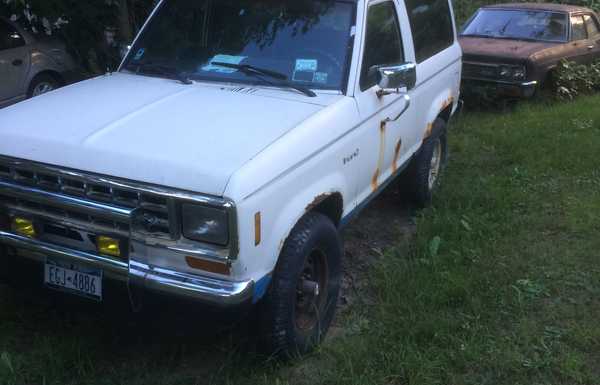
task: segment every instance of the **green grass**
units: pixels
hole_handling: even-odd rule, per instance
[[[478,113],[465,115],[450,132],[452,155],[443,185],[432,207],[418,216],[418,232],[412,245],[391,245],[371,275],[376,297],[375,305],[367,301],[351,308],[342,321],[346,330],[310,357],[288,364],[266,362],[238,345],[236,336],[223,335],[224,342],[206,342],[185,337],[171,341],[151,334],[129,335],[127,326],[103,325],[97,316],[71,316],[31,305],[12,295],[0,297],[0,384],[269,384],[345,384],[476,385],[600,384],[600,95],[561,105],[525,105],[508,114]]]

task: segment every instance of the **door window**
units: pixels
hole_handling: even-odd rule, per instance
[[[416,54],[417,62],[422,62],[451,46],[454,42],[454,30],[452,16],[448,0],[407,0],[406,4],[413,36]]]
[[[22,37],[14,27],[2,20],[0,20],[0,50],[4,50],[8,49],[15,48],[25,45],[25,43]]]
[[[572,18],[571,16],[572,33],[571,40],[574,41],[585,40],[587,39],[587,35],[586,28],[584,22],[584,20],[582,16],[573,16]]]
[[[370,6],[368,10],[365,44],[360,82],[361,90],[363,91],[372,87],[377,83],[377,67],[387,65],[397,65],[404,62],[404,56],[399,23],[395,6],[391,0]]]
[[[584,15],[584,17],[585,23],[587,27],[588,35],[590,38],[594,38],[600,36],[600,30],[596,21],[591,15]]]

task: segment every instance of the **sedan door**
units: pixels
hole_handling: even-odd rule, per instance
[[[8,104],[18,101],[26,96],[26,86],[25,82],[29,65],[29,52],[23,37],[13,26],[5,21],[0,19],[0,105]]]
[[[567,59],[575,62],[578,64],[586,64],[592,60],[592,51],[594,47],[588,37],[588,33],[585,21],[584,20],[584,15],[579,14],[571,16],[571,40],[569,49]]]
[[[589,14],[584,14],[584,20],[588,35],[588,40],[587,49],[590,55],[589,60],[592,61],[596,60],[600,60],[600,25],[597,18],[593,15]]]

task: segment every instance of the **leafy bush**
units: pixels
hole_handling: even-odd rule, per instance
[[[579,65],[573,62],[566,61],[562,61],[555,72],[554,76],[557,98],[565,100],[571,100],[577,96],[583,94],[589,94],[595,92],[600,91],[600,60],[588,65]]]

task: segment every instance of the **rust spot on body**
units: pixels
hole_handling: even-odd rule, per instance
[[[454,97],[450,96],[442,105],[441,110],[442,111],[451,105],[452,105],[454,101]]]
[[[425,134],[425,139],[429,138],[432,134],[433,127],[433,123],[428,123],[427,126]]]
[[[378,181],[380,173],[380,171],[381,170],[377,169],[374,174],[372,178],[371,185],[373,191],[377,190],[378,186]]]
[[[377,190],[378,186],[378,182],[382,167],[383,167],[385,152],[385,140],[386,122],[381,120],[380,127],[380,141],[379,156],[376,170],[372,178],[371,185],[373,191]]]
[[[395,147],[395,149],[392,167],[393,168],[393,172],[396,173],[398,169],[398,162],[400,154],[400,152],[402,144],[402,139],[399,139]]]
[[[321,203],[323,202],[333,194],[330,193],[323,193],[314,198],[314,199],[305,209],[306,212],[312,211],[315,208]]]

